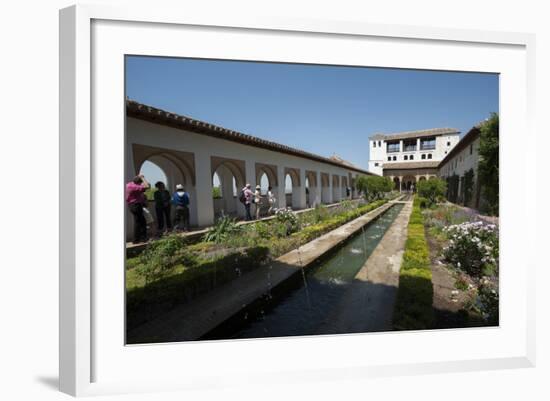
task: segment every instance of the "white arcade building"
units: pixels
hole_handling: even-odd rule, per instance
[[[356,198],[355,183],[357,176],[371,173],[335,156],[328,158],[280,144],[159,109],[127,99],[126,104],[126,182],[130,181],[140,170],[145,161],[153,162],[163,170],[167,179],[167,189],[173,191],[176,184],[183,184],[190,195],[190,222],[193,227],[211,226],[220,211],[238,216],[244,216],[245,211],[236,194],[247,182],[255,186],[265,176],[276,194],[278,207],[290,206],[294,209],[302,209],[319,204],[330,204],[346,198]],[[221,198],[213,199],[213,174],[220,178]],[[285,182],[289,176],[292,181],[292,194],[285,194]],[[132,218],[128,215],[127,233],[131,232]]]

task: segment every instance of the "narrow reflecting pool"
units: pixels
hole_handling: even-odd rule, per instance
[[[303,276],[300,286],[284,296],[274,305],[269,308],[261,309],[255,318],[250,318],[247,314],[243,318],[240,327],[231,333],[226,333],[218,338],[250,338],[322,334],[319,330],[328,320],[332,310],[349,287],[355,276],[382,238],[403,207],[403,204],[397,204],[372,223],[361,232],[342,245],[331,257],[321,262],[318,266],[308,269]]]

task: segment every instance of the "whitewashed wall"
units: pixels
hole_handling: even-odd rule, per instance
[[[126,182],[130,181],[141,167],[134,164],[132,145],[136,144],[174,151],[194,153],[195,185],[190,184],[190,177],[186,177],[186,189],[190,194],[191,201],[190,210],[190,225],[202,227],[211,225],[214,220],[215,208],[221,208],[221,201],[215,201],[212,196],[212,181],[211,156],[243,161],[245,165],[245,182],[256,183],[256,163],[269,164],[277,167],[278,188],[274,186],[278,207],[286,207],[287,197],[284,192],[285,168],[291,168],[299,170],[298,184],[293,182],[292,204],[294,209],[306,208],[305,179],[306,170],[315,172],[317,184],[321,182],[321,173],[330,174],[328,186],[320,191],[310,189],[310,204],[330,203],[343,199],[346,191],[340,186],[343,181],[349,182],[349,173],[353,179],[361,174],[347,168],[243,144],[140,120],[132,117],[127,117],[126,138]],[[127,237],[132,236],[132,215],[127,212]],[[244,212],[244,208],[239,202],[236,206],[241,216]],[[175,183],[168,182],[169,190],[173,191]]]
[[[459,141],[459,133],[436,136],[436,145],[434,150],[420,150],[419,141],[417,143],[417,151],[403,151],[403,140],[401,143],[400,152],[395,152],[387,153],[386,141],[382,140],[369,140],[370,149],[369,166],[369,171],[382,176],[383,171],[382,166],[384,164],[413,162],[424,161],[441,161]],[[388,156],[396,156],[396,160],[388,160]],[[429,153],[432,155],[432,159],[427,159]],[[426,159],[422,159],[422,154],[426,154]],[[403,159],[406,154],[408,160]],[[412,155],[414,160],[409,160]],[[381,146],[378,145],[379,141]]]

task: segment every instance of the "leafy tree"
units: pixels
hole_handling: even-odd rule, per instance
[[[499,207],[499,115],[496,113],[492,113],[490,118],[481,124],[480,130],[479,165],[478,169],[479,173],[479,177],[483,195],[487,202],[487,211],[494,215],[498,215]]]
[[[393,183],[388,177],[372,176],[366,176],[362,175],[357,178],[356,182],[356,186],[358,190],[362,192],[367,200],[371,201],[381,199],[385,193],[387,193],[391,191],[393,187]]]
[[[428,180],[422,180],[417,183],[417,188],[418,195],[428,200],[428,206],[435,204],[439,199],[444,197],[446,193],[447,189],[447,183],[443,179],[437,178],[432,178]]]

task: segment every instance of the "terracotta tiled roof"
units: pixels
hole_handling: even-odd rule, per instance
[[[412,138],[429,137],[447,135],[458,134],[461,132],[456,129],[452,128],[433,128],[431,129],[422,130],[414,131],[409,131],[397,133],[383,134],[385,133],[377,133],[370,137],[370,139],[375,140],[387,140],[385,141]]]
[[[170,112],[127,99],[126,102],[126,112],[127,116],[196,133],[215,137],[243,144],[300,157],[341,167],[363,174],[374,175],[373,173],[350,164],[346,164],[340,161],[318,155],[277,143],[215,125],[189,117]]]
[[[398,170],[408,169],[412,169],[433,168],[437,168],[440,162],[437,161],[420,161],[416,162],[412,162],[392,163],[383,163],[383,169],[385,170],[400,169]]]
[[[330,158],[330,159],[340,163],[348,167],[356,169],[360,169],[361,168],[348,161],[343,159],[339,156],[335,154],[333,154]]]

